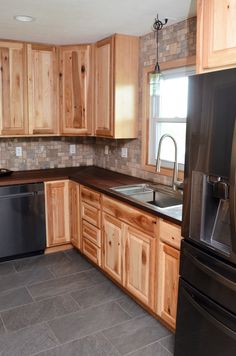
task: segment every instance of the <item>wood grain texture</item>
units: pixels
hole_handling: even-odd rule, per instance
[[[181,233],[181,229],[180,227],[165,220],[161,219],[159,221],[159,234],[160,240],[177,249],[180,250],[181,238],[182,240]]]
[[[82,252],[92,261],[96,264],[96,265],[101,266],[101,249],[97,246],[94,244],[89,240],[85,238],[83,238],[82,243]]]
[[[70,232],[70,236],[72,245],[78,249],[81,249],[81,230],[80,209],[80,189],[79,184],[72,181],[69,181],[69,210]]]
[[[123,258],[122,254],[123,234],[124,231],[122,222],[115,218],[107,214],[103,214],[103,219],[102,217],[103,225],[103,247],[102,264],[102,268],[114,278],[122,284],[123,284],[123,267],[122,262]]]
[[[236,36],[235,38],[236,28],[235,16],[236,10],[236,0],[221,0],[223,1],[212,0],[206,1],[202,0],[198,0],[197,5],[197,73],[212,71],[235,67],[236,63]]]
[[[45,183],[46,207],[46,219],[47,241],[47,247],[65,244],[70,242],[70,232],[69,209],[69,203],[68,180],[63,181],[59,181],[49,182]]]
[[[124,255],[124,284],[127,289],[136,297],[151,308],[155,307],[154,306],[154,278],[156,277],[155,272],[155,261],[156,240],[140,231],[129,226],[125,226],[123,257]]]
[[[104,195],[103,198],[103,211],[130,225],[140,229],[140,230],[149,235],[155,237],[157,236],[157,219],[153,216],[146,214],[142,211],[131,207],[130,205],[122,203],[114,199],[112,199]]]
[[[82,238],[85,238],[89,240],[93,243],[99,247],[101,247],[101,230],[97,228],[93,225],[84,220],[82,220]]]
[[[64,46],[60,47],[60,104],[61,126],[62,133],[67,134],[79,134],[88,135],[92,133],[93,107],[93,88],[92,47],[89,45],[80,45],[76,46]]]
[[[99,209],[101,208],[101,194],[95,191],[90,189],[83,186],[81,186],[81,200]]]
[[[176,249],[161,242],[159,244],[158,267],[158,287],[157,310],[157,314],[171,326],[169,327],[175,328],[176,320],[177,304],[178,290],[179,276],[179,272],[180,252]]]
[[[23,135],[28,133],[28,122],[27,99],[26,92],[27,94],[26,75],[26,48],[24,44],[12,42],[0,42],[0,116],[1,135]]]
[[[81,202],[81,217],[88,222],[96,227],[100,228],[101,226],[101,211],[98,209],[84,202]]]
[[[58,133],[59,126],[58,123],[59,119],[58,84],[58,55],[56,47],[48,46],[39,46],[28,44],[27,49],[28,77],[28,94],[29,116],[29,134],[54,134]]]

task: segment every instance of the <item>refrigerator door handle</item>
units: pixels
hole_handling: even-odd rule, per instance
[[[231,156],[229,184],[230,184],[229,197],[230,222],[231,228],[231,237],[232,249],[236,254],[236,120],[235,120],[233,136],[232,141],[232,147]]]
[[[214,279],[218,281],[223,285],[224,285],[228,288],[234,291],[236,291],[236,284],[235,282],[230,280],[223,275],[218,273],[214,270],[206,265],[206,264],[201,262],[199,259],[188,252],[187,251],[183,251],[184,254],[189,258],[190,258],[193,263],[196,267],[204,272]]]
[[[190,294],[184,287],[183,292],[184,294],[187,299],[196,310],[202,314],[204,318],[205,318],[223,332],[228,335],[232,338],[236,340],[236,332],[233,330],[227,325],[223,324],[220,320],[216,319],[216,317],[211,314],[210,309],[199,300],[198,298],[197,302],[194,297],[194,294],[192,293]]]

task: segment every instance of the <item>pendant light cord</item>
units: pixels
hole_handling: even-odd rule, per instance
[[[155,71],[156,73],[160,73],[160,68],[158,60],[159,51],[158,53],[158,33],[161,29],[162,31],[163,26],[167,24],[168,20],[166,17],[163,23],[158,17],[158,13],[157,16],[155,19],[153,26],[153,31],[156,32],[156,39],[157,51],[156,49],[157,57],[157,61],[155,67]]]

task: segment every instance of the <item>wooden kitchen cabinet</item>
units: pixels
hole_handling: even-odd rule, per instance
[[[70,243],[70,230],[69,207],[69,181],[67,180],[47,182],[45,184],[46,213],[46,218],[47,240],[47,247],[51,247],[56,245],[60,245]]]
[[[28,122],[27,99],[26,67],[26,47],[23,43],[15,42],[2,42],[0,44],[0,129],[1,135],[11,135],[15,136],[20,135],[24,135],[28,133]]]
[[[157,309],[157,314],[169,325],[175,330],[176,319],[177,305],[179,274],[180,253],[177,249],[162,242],[159,243],[158,266],[158,286]]]
[[[28,43],[27,48],[28,76],[28,94],[29,116],[29,134],[54,134],[58,133],[59,110],[58,109],[59,104],[58,99],[58,56],[56,47],[43,45],[29,44]]]
[[[129,226],[125,226],[124,246],[124,250],[123,254],[124,258],[124,286],[136,297],[145,304],[151,308],[153,308],[154,298],[154,287],[155,267],[154,263],[155,261],[155,257],[156,239],[147,235],[140,231]]]
[[[138,96],[138,69],[139,47],[139,41],[138,37],[122,35],[115,35],[111,37],[97,42],[95,50],[95,70],[96,74],[95,87],[95,135],[99,136],[115,138],[133,138],[137,137]]]
[[[236,0],[198,0],[197,7],[197,73],[219,70],[236,66],[236,23],[235,19],[236,9]]]
[[[122,256],[123,252],[122,248],[123,238],[123,226],[122,222],[115,218],[107,214],[103,214],[103,250],[102,263],[102,267],[110,276],[116,280],[121,284],[123,283],[123,268],[122,263],[123,259]]]
[[[79,184],[75,182],[71,181],[69,181],[69,209],[70,229],[70,234],[71,242],[74,247],[78,249],[81,249],[80,228],[80,193]]]
[[[94,93],[93,70],[93,46],[89,45],[80,45],[76,46],[64,46],[60,47],[60,105],[61,127],[61,131],[63,134],[82,135],[89,135],[92,133],[93,117],[93,97]]]

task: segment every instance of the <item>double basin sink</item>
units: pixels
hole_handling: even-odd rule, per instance
[[[121,186],[110,188],[114,191],[121,194],[129,197],[138,201],[140,201],[149,205],[154,206],[161,210],[176,207],[182,205],[182,192],[178,191],[177,192],[173,190],[169,187],[159,185],[147,184],[141,184]]]

